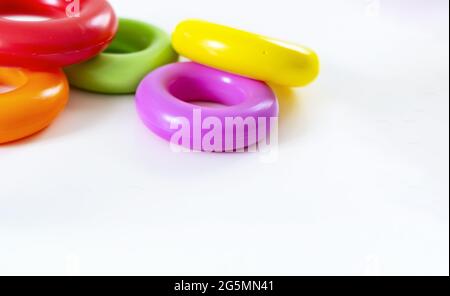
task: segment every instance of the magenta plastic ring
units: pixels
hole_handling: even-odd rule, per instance
[[[278,118],[279,107],[275,95],[268,85],[262,82],[228,73],[191,62],[171,64],[160,68],[146,76],[137,89],[136,98],[136,104],[139,115],[147,127],[159,136],[173,143],[195,150],[218,152],[230,151],[251,146],[267,136],[270,129],[270,120]],[[194,101],[203,101],[225,105],[218,107],[194,105]],[[173,141],[179,137],[181,141]]]

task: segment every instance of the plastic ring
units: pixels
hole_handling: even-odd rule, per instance
[[[1,34],[0,51],[0,65],[32,68],[53,66],[60,67],[69,65],[84,61],[94,56],[106,48],[113,38],[117,29],[117,19],[111,6],[104,0],[80,0],[80,10],[76,17],[69,17],[67,13],[70,3],[65,0],[32,0],[1,0],[0,5],[0,30]],[[10,15],[23,15],[26,14],[37,15],[47,17],[48,20],[34,22],[18,21],[5,18]]]
[[[219,69],[255,79],[286,86],[303,86],[309,84],[319,75],[319,60],[317,55],[311,50],[301,46],[291,44],[266,37],[207,22],[196,20],[188,20],[179,24],[172,37],[174,48],[180,54],[196,62]]]
[[[174,135],[179,132],[172,125],[184,121],[189,123],[190,128],[189,141],[182,143],[176,143],[191,149],[213,152],[222,152],[245,148],[251,146],[266,137],[268,129],[259,130],[259,119],[278,118],[278,103],[273,92],[265,83],[211,68],[191,62],[177,63],[165,66],[148,75],[141,83],[136,94],[136,104],[138,113],[146,126],[160,137],[172,142]],[[219,133],[222,138],[218,148],[214,143],[215,149],[205,149],[204,141],[210,131],[201,127],[208,122],[198,122],[200,114],[202,119],[214,120],[219,123]],[[236,134],[227,134],[227,121],[240,118],[253,121],[254,125],[250,125],[243,132],[242,137]],[[192,103],[199,100],[223,104],[224,107],[199,106]],[[235,137],[232,142],[226,142],[225,137]],[[196,135],[199,123],[201,131]]]
[[[174,62],[178,60],[178,56],[171,46],[170,38],[165,32],[158,28],[149,24],[139,21],[127,19],[120,19],[118,32],[115,38],[109,47],[102,53],[93,59],[81,64],[69,67],[65,70],[71,85],[86,90],[95,92],[113,94],[134,93],[141,80],[151,71],[163,65]]]
[[[17,140],[31,135],[47,127],[57,116],[63,109],[68,101],[69,89],[67,80],[63,72],[58,69],[53,70],[33,71],[17,68],[0,68],[0,85],[13,87],[14,89],[4,93],[0,93],[0,144]]]

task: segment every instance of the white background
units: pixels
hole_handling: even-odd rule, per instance
[[[351,1],[249,0],[167,0],[163,1],[111,0],[119,15],[149,21],[171,32],[182,19],[196,17],[230,25],[307,45],[317,50],[322,59],[322,72],[319,81],[303,89],[277,89],[281,106],[279,159],[272,163],[263,163],[258,154],[178,154],[171,151],[166,143],[147,130],[137,117],[132,96],[101,96],[73,90],[68,108],[49,129],[31,138],[0,147],[0,274],[50,274],[207,275],[449,275],[449,114],[448,1],[355,0]]]

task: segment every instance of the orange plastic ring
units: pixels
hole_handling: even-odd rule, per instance
[[[64,73],[59,69],[34,71],[18,68],[8,68],[0,67],[0,86],[4,86],[14,88],[11,90],[0,94],[0,144],[17,140],[31,135],[47,127],[57,116],[64,108],[68,100],[69,92],[68,82]]]

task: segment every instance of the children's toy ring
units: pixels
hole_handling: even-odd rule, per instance
[[[117,19],[111,6],[104,0],[78,0],[74,1],[58,0],[1,0],[0,5],[0,30],[1,34],[0,51],[0,66],[16,66],[30,68],[54,66],[59,67],[74,64],[91,58],[106,48],[113,38],[117,29]],[[14,20],[6,17],[16,15],[38,15],[49,19],[31,22]]]
[[[63,72],[59,69],[51,70],[34,71],[17,68],[0,68],[0,86],[7,86],[14,89],[6,92],[0,92],[0,144],[17,140],[31,135],[45,128],[53,121],[66,105],[68,99],[69,89],[67,80]]]
[[[136,103],[138,112],[145,125],[156,134],[174,144],[179,144],[191,149],[212,152],[220,152],[236,150],[251,146],[267,136],[270,127],[267,123],[268,119],[277,118],[279,109],[277,100],[273,92],[265,83],[228,73],[191,62],[177,63],[162,67],[148,75],[139,86],[136,95]],[[192,101],[205,101],[221,104],[225,106],[217,107],[196,105]],[[238,133],[237,124],[246,127]],[[178,141],[178,135],[183,139],[188,139],[188,141]],[[215,132],[214,143],[209,141]],[[260,124],[265,122],[264,129]]]
[[[197,20],[188,20],[179,24],[172,37],[175,50],[180,54],[194,61],[208,66],[256,79],[286,86],[304,86],[311,82],[319,75],[319,58],[313,51],[302,46],[291,44],[270,38],[219,25]]]
[[[71,84],[78,88],[99,93],[116,94],[134,93],[141,80],[150,72],[163,65],[177,61],[178,56],[172,47],[170,38],[165,32],[158,28],[149,24],[139,21],[127,19],[119,19],[119,28],[116,37],[107,49],[96,57],[86,62],[66,68],[65,71]]]

